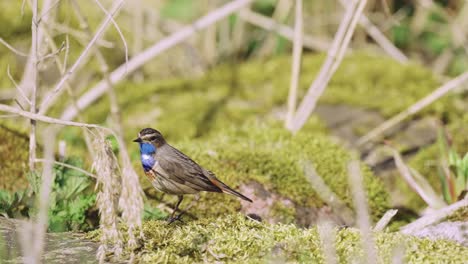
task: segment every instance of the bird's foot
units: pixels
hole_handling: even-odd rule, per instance
[[[172,216],[167,219],[167,221],[169,225],[173,223],[173,222],[180,221],[182,223],[184,222],[181,219],[182,214],[178,214],[180,215],[174,216],[176,217]]]

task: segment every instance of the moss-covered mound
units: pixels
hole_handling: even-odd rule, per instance
[[[271,125],[250,124],[237,128],[231,129],[212,137],[198,140],[187,140],[173,145],[181,150],[207,169],[211,170],[225,183],[237,189],[254,182],[262,185],[266,192],[278,195],[278,199],[274,199],[273,210],[282,218],[286,217],[292,222],[298,222],[300,208],[320,208],[325,205],[306,178],[304,174],[301,162],[310,162],[325,182],[348,206],[352,208],[352,201],[347,182],[347,164],[352,159],[351,155],[324,135],[302,132],[294,136],[282,128],[281,124]],[[238,211],[241,207],[240,199],[227,195],[207,193],[190,212],[199,217],[221,215]],[[362,170],[369,204],[375,221],[388,209],[387,194],[379,179],[375,177],[367,167],[363,165]],[[287,206],[280,202],[281,198],[286,198],[293,206]],[[262,195],[255,190],[253,199],[261,199]],[[313,219],[301,224],[308,225],[313,223],[318,219]]]
[[[143,230],[145,235],[139,257],[142,263],[212,263],[218,261],[225,263],[263,263],[271,261],[309,263],[324,263],[324,255],[321,241],[316,228],[308,229],[298,229],[295,225],[269,224],[261,223],[248,219],[241,215],[229,215],[218,218],[208,218],[186,224],[169,225],[163,221],[148,221],[143,224]],[[464,263],[468,254],[468,248],[443,240],[433,241],[406,236],[396,233],[375,233],[377,247],[378,259],[374,263],[392,263],[393,254],[400,252],[404,248],[405,263]],[[356,263],[363,255],[363,251],[361,246],[359,232],[354,229],[343,229],[338,231],[335,240],[335,248],[340,263]]]
[[[27,186],[26,172],[28,171],[28,155],[29,141],[28,136],[6,127],[0,124],[0,189],[13,191],[23,189]]]

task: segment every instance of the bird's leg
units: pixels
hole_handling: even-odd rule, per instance
[[[200,197],[200,195],[198,194],[196,194],[195,197],[186,208],[182,211],[180,213],[176,218],[178,219],[192,207],[197,203]]]
[[[180,214],[176,217],[174,217],[177,211],[179,206],[181,203],[183,199],[183,195],[178,195],[178,200],[172,213],[171,216],[168,221],[169,223],[170,224],[177,220],[181,220],[180,219],[181,214]]]

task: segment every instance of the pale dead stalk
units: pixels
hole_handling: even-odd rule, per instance
[[[244,9],[239,12],[239,17],[243,20],[266,30],[273,31],[279,35],[291,41],[295,40],[294,39],[294,29],[286,25],[277,22],[268,17],[262,15],[247,9]],[[312,50],[325,51],[330,47],[330,43],[328,41],[315,38],[309,35],[303,34],[303,43],[304,47]]]
[[[314,190],[320,198],[323,201],[331,207],[335,213],[339,215],[346,225],[351,226],[355,224],[353,215],[354,215],[353,211],[332,191],[318,174],[312,164],[308,162],[302,162],[304,174]]]
[[[31,76],[31,82],[28,84],[32,86],[31,93],[31,97],[29,101],[30,107],[30,112],[34,114],[37,110],[36,105],[38,89],[38,80],[39,46],[38,32],[39,28],[38,13],[38,0],[32,0],[32,18],[31,29],[32,33],[31,56],[32,63]],[[32,173],[35,169],[36,149],[36,124],[35,120],[31,119],[29,124],[31,124],[29,138],[29,168]]]
[[[27,96],[25,95],[23,91],[18,85],[11,74],[10,70],[10,66],[8,64],[7,69],[7,76],[8,76],[10,80],[13,84],[21,97],[22,97],[24,101],[28,103],[29,106],[31,106],[31,102]]]
[[[271,17],[272,20],[280,23],[284,22],[290,13],[293,5],[293,2],[298,0],[278,0],[275,7],[274,12]],[[255,56],[260,57],[264,57],[272,53],[276,43],[276,35],[269,34],[258,49],[255,52]]]
[[[324,254],[324,263],[329,264],[334,264],[338,263],[338,258],[335,245],[336,237],[336,231],[332,223],[325,221],[318,223],[317,228],[321,243],[322,247],[322,250]]]
[[[81,168],[65,163],[53,160],[41,159],[36,159],[35,162],[38,163],[51,163],[57,165],[75,170],[93,178],[97,178],[97,176],[96,175]]]
[[[384,122],[380,125],[373,129],[357,141],[357,145],[361,146],[372,140],[376,139],[383,133],[408,117],[417,113],[443,96],[452,90],[462,85],[468,81],[468,71],[451,80],[446,83],[438,88],[428,95],[398,114]]]
[[[55,151],[56,129],[52,126],[47,129],[44,134],[44,159],[48,162],[44,162],[41,180],[42,180],[38,203],[38,210],[36,226],[34,230],[33,251],[34,259],[40,260],[45,247],[45,237],[48,226],[48,216],[50,196],[55,176],[53,169],[53,163]]]
[[[286,127],[290,126],[294,116],[296,107],[297,96],[297,92],[299,84],[301,64],[301,60],[303,45],[303,27],[302,0],[296,0],[295,5],[295,17],[293,49],[292,65],[290,87],[288,98],[288,109],[285,124]]]
[[[394,209],[390,209],[385,213],[377,223],[373,229],[374,233],[375,232],[383,231],[388,225],[394,216],[397,214],[398,210]]]
[[[377,256],[376,247],[374,239],[372,232],[371,221],[367,201],[366,192],[363,186],[363,179],[360,167],[360,162],[355,160],[348,163],[348,179],[349,185],[351,189],[353,200],[355,207],[357,224],[360,230],[361,234],[361,241],[365,254],[365,261],[362,263],[375,263],[377,260]]]
[[[400,174],[403,178],[408,184],[426,203],[426,204],[432,208],[440,208],[446,205],[444,201],[438,196],[427,181],[422,177],[415,178],[413,173],[411,169],[405,164],[400,154],[396,150],[391,148],[395,164]]]
[[[47,123],[54,124],[69,126],[73,126],[85,128],[95,128],[104,130],[114,135],[116,133],[109,128],[94,124],[89,124],[62,120],[42,115],[38,113],[33,113],[26,111],[10,106],[4,104],[0,104],[0,111],[9,113],[19,115],[26,118]]]
[[[37,5],[38,0],[34,0],[31,2],[29,1],[31,7],[33,12],[33,19],[32,20],[36,19],[35,21],[36,25],[32,25],[32,30],[37,32],[32,32],[32,42],[36,42],[37,46],[35,47],[33,43],[32,43],[30,53],[23,72],[22,79],[19,85],[25,95],[30,95],[33,88],[34,87],[30,84],[34,82],[34,76],[32,75],[37,75],[37,64],[38,51],[42,50],[41,46],[44,38],[40,27],[34,30],[34,27],[38,26],[42,23],[48,21],[50,16],[48,12],[44,12],[48,10],[52,4],[52,0],[44,0],[42,4],[42,9],[41,9],[44,13],[40,15],[41,21],[37,19],[40,14],[37,14],[38,10]],[[18,96],[18,101],[22,104],[22,99]],[[22,10],[24,9],[25,0],[22,5]]]
[[[126,73],[131,73],[166,50],[184,41],[191,36],[201,30],[226,17],[242,8],[254,0],[236,0],[230,2],[219,8],[214,10],[198,20],[191,25],[187,26],[167,37],[130,59],[126,65],[122,65],[109,74],[110,81],[115,84],[124,79]],[[107,82],[102,80],[82,96],[77,102],[78,109],[84,109],[104,94],[108,88]],[[77,109],[69,107],[62,114],[61,119],[68,120],[74,119],[77,113]]]
[[[14,53],[19,56],[26,57],[29,55],[25,53],[18,50],[12,46],[2,38],[0,36],[0,44],[2,44]]]
[[[56,99],[60,93],[63,87],[66,82],[77,69],[81,66],[83,61],[89,54],[91,49],[107,28],[113,19],[113,18],[118,12],[123,4],[124,0],[115,1],[110,11],[110,15],[106,16],[106,17],[96,32],[94,36],[90,41],[73,65],[66,72],[59,81],[54,88],[54,89],[47,94],[41,104],[39,111],[39,113],[44,114]]]
[[[451,215],[456,211],[464,207],[468,207],[468,199],[466,196],[465,198],[457,202],[438,210],[433,212],[428,215],[424,216],[413,222],[407,225],[400,228],[400,231],[404,234],[411,234],[418,230],[428,226],[436,223],[446,218]]]
[[[288,128],[290,130],[294,133],[298,131],[303,126],[314,109],[317,102],[327,86],[332,76],[340,64],[353,34],[358,20],[364,9],[367,0],[354,0],[349,2],[349,6],[346,10],[345,15],[341,22],[331,47],[330,48],[326,59],[317,77],[310,87],[306,95],[302,101],[291,124]]]
[[[365,29],[369,36],[371,36],[380,47],[390,56],[401,63],[407,63],[408,59],[406,55],[399,50],[365,15],[361,15],[359,19],[359,24]],[[346,8],[349,1],[339,0],[341,5]]]

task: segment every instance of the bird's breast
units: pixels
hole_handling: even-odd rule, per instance
[[[150,171],[157,163],[157,161],[154,157],[153,155],[147,154],[142,154],[141,156],[141,160],[143,167],[145,171],[146,172]]]

